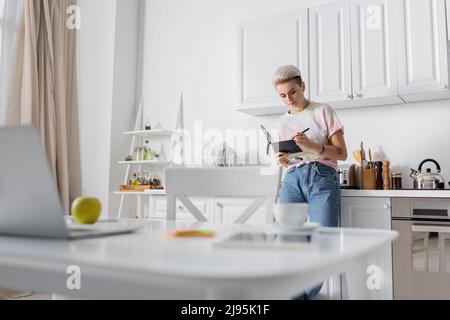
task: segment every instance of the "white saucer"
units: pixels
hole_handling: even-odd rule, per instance
[[[321,226],[319,225],[321,224],[317,223],[307,222],[300,226],[282,226],[276,223],[274,225],[275,228],[282,231],[311,231]]]

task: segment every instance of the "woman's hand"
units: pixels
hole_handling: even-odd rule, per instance
[[[303,149],[309,150],[313,150],[317,148],[317,144],[313,143],[306,135],[305,133],[300,133],[299,131],[293,138],[297,145]]]
[[[278,159],[278,161],[283,167],[287,168],[289,164],[289,160],[288,158],[289,154],[288,153],[278,152],[280,153],[275,153]]]

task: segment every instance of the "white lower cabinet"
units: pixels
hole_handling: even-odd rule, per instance
[[[342,299],[348,299],[381,300],[389,300],[393,299],[392,271],[392,246],[389,244],[379,249],[373,254],[360,261],[352,269],[349,273],[342,277]],[[390,198],[356,197],[343,197],[341,208],[341,227],[353,228],[391,229],[391,209]]]
[[[253,199],[241,198],[215,198],[214,201],[215,221],[221,223],[219,222],[228,223],[234,223],[239,216],[244,212],[253,201]],[[263,205],[256,210],[256,211],[249,219],[246,223],[254,225],[262,225],[266,224],[265,215],[265,205]]]
[[[234,223],[237,218],[242,214],[253,201],[255,199],[245,198],[192,198],[191,201],[210,222],[225,223]],[[150,217],[165,219],[166,217],[166,197],[163,195],[152,195],[150,198]],[[256,225],[262,225],[266,224],[266,208],[263,204],[250,218],[246,223]],[[180,220],[196,221],[193,215],[189,211],[181,202],[177,200],[176,209],[176,218]]]
[[[152,195],[150,201],[150,217],[157,218],[166,219],[167,205],[165,196],[156,195]],[[191,199],[193,203],[199,210],[203,215],[210,220],[213,213],[210,208],[210,200],[205,198],[194,198]],[[176,207],[176,216],[177,220],[195,221],[195,219],[189,211],[181,202],[177,200]]]

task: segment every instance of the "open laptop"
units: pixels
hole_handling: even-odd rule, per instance
[[[56,185],[48,163],[47,157],[42,147],[38,130],[30,125],[20,127],[10,127],[0,128],[0,235],[70,239],[94,237],[132,232],[138,229],[138,226],[125,226],[120,223],[98,223],[94,225],[78,225],[69,222],[64,212]]]

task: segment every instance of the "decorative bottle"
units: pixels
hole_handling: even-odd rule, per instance
[[[162,145],[160,150],[159,157],[159,161],[163,162],[166,161],[166,155],[164,149],[164,148]]]
[[[143,160],[146,161],[151,160],[151,149],[149,143],[149,142],[147,139],[145,142],[144,149],[144,153]]]

